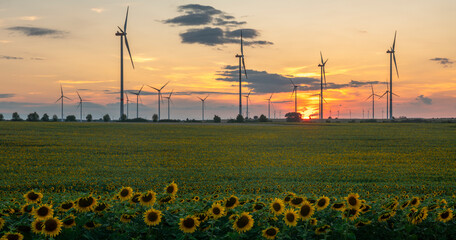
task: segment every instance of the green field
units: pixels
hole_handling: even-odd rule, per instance
[[[232,194],[237,196],[245,203],[230,214],[248,211],[260,201],[268,208],[273,198],[283,198],[290,192],[311,200],[326,196],[330,197],[332,203],[343,200],[350,193],[358,193],[374,210],[368,212],[362,219],[374,221],[367,232],[356,230],[354,223],[333,212],[315,212],[319,223],[306,238],[326,237],[336,239],[343,237],[369,238],[369,232],[392,231],[387,235],[378,235],[380,239],[389,238],[399,233],[393,231],[405,231],[402,236],[420,236],[424,239],[453,234],[454,219],[450,227],[436,220],[437,212],[426,220],[431,224],[421,228],[415,223],[407,223],[407,212],[396,207],[389,210],[388,203],[408,201],[416,196],[423,202],[422,207],[438,203],[441,210],[455,206],[456,180],[456,124],[402,123],[260,124],[153,124],[95,123],[54,123],[0,122],[0,207],[4,209],[14,208],[24,203],[22,195],[33,189],[44,194],[43,201],[58,207],[63,202],[91,194],[112,205],[111,212],[103,216],[82,214],[77,216],[80,225],[89,219],[105,224],[106,229],[87,235],[82,227],[77,230],[63,230],[61,239],[120,238],[122,232],[145,240],[147,234],[138,230],[145,226],[140,215],[130,224],[138,224],[125,226],[118,219],[123,213],[144,212],[147,208],[141,207],[132,208],[128,203],[115,203],[113,198],[123,186],[131,187],[139,193],[151,190],[157,192],[157,199],[171,181],[177,183],[179,189],[175,199],[179,204],[169,207],[158,205],[154,208],[162,209],[166,223],[154,228],[156,232],[180,232],[178,225],[179,218],[205,211],[218,199],[222,205]],[[256,223],[252,231],[235,236],[227,215],[223,218],[226,224],[219,224],[212,218],[210,226],[216,228],[210,234],[203,231],[197,232],[196,238],[241,238],[248,239],[259,237],[265,226],[277,226],[280,230],[279,239],[287,239],[295,234],[302,234],[313,228],[307,223],[300,223],[294,230],[282,223],[271,223],[269,213],[252,212]],[[17,222],[30,224],[33,219],[21,216],[19,220],[9,219],[7,223],[8,229],[17,230]],[[395,212],[391,217],[397,229],[377,219],[386,210]],[[324,223],[332,227],[328,235],[316,235],[312,232]],[[151,239],[188,237],[188,235],[154,235]],[[108,228],[115,221],[120,233]],[[196,196],[204,200],[197,203],[190,199]],[[446,198],[448,205],[438,202]],[[233,231],[226,236],[220,232]],[[62,219],[67,215],[60,213]]]

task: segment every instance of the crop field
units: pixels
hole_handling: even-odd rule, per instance
[[[316,239],[401,239],[453,239],[456,233],[456,224],[452,211],[456,205],[456,124],[404,123],[262,124],[135,124],[109,123],[58,123],[0,122],[0,236],[23,236],[27,239],[100,239],[104,238],[119,239],[293,239],[297,238]]]

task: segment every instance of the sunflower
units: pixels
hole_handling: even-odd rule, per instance
[[[426,219],[428,215],[428,211],[427,207],[424,207],[418,211],[414,213],[411,219],[411,223],[416,225],[420,223]]]
[[[23,195],[25,199],[28,203],[38,203],[43,197],[43,196],[40,192],[36,192],[32,190]]]
[[[94,197],[90,196],[86,197],[82,197],[77,199],[74,206],[77,211],[82,212],[87,212],[93,210],[97,203],[97,201]]]
[[[345,203],[341,202],[336,202],[338,203],[334,203],[331,207],[331,209],[338,211],[344,211],[345,209]]]
[[[236,219],[237,221],[237,219],[239,216],[235,214],[233,214],[228,217],[229,221],[230,221],[234,222]]]
[[[147,192],[142,194],[139,198],[140,204],[144,206],[151,206],[155,203],[156,199],[156,193],[153,191],[147,191]]]
[[[204,213],[198,213],[194,215],[196,216],[198,221],[201,223],[202,223],[208,219],[208,214],[207,214],[203,212]]]
[[[58,235],[61,231],[62,223],[58,218],[50,217],[43,221],[42,229],[42,233],[50,237],[54,237]]]
[[[215,219],[217,219],[223,216],[224,216],[225,212],[225,208],[218,203],[214,203],[214,205],[213,203],[210,210],[209,208],[209,215],[213,217]]]
[[[92,221],[89,221],[84,224],[84,228],[90,230],[95,228],[101,225]]]
[[[285,199],[283,199],[285,203],[289,203],[291,200],[291,199],[295,197],[295,194],[293,193],[289,193],[283,198]]]
[[[437,217],[437,220],[442,222],[446,222],[450,221],[453,217],[453,213],[452,209],[445,209],[445,210],[439,213]]]
[[[23,240],[24,236],[20,233],[15,233],[7,232],[9,233],[5,233],[0,239],[1,240]]]
[[[347,206],[352,209],[358,209],[361,205],[361,201],[359,199],[359,195],[356,193],[351,193],[346,197],[345,198],[347,202]]]
[[[165,187],[164,191],[165,189],[165,193],[172,195],[175,195],[177,193],[178,189],[178,186],[177,185],[174,181],[172,182],[166,187]]]
[[[40,220],[45,219],[49,217],[53,216],[53,210],[51,205],[44,204],[44,205],[39,206],[38,208],[34,210],[33,214],[35,218]]]
[[[106,203],[99,203],[94,207],[93,211],[99,213],[107,209],[110,206]]]
[[[315,226],[317,225],[318,221],[316,218],[311,218],[309,221],[310,225]]]
[[[404,209],[409,206],[410,202],[411,201],[407,201],[403,202],[400,206],[400,209]]]
[[[180,221],[179,225],[179,229],[185,233],[191,233],[195,232],[196,228],[199,226],[200,222],[193,216],[188,216],[185,218],[181,218]]]
[[[317,211],[325,209],[329,204],[330,200],[328,197],[324,196],[323,196],[317,200],[316,205],[316,209]]]
[[[68,201],[63,203],[60,205],[60,210],[65,212],[69,210],[74,207],[74,203],[72,201]]]
[[[362,204],[360,208],[361,213],[365,213],[369,211],[371,208],[372,207],[366,204]]]
[[[314,213],[315,209],[309,202],[305,201],[302,205],[300,209],[299,208],[299,213],[300,217],[302,220],[306,220],[310,218]]]
[[[120,218],[120,221],[124,223],[127,223],[131,221],[134,217],[134,215],[128,214],[122,214]]]
[[[2,229],[5,223],[5,220],[2,218],[0,218],[0,231]]]
[[[315,234],[319,235],[321,234],[325,234],[330,231],[330,227],[329,225],[326,225],[319,227],[315,230]]]
[[[420,204],[421,203],[420,198],[416,197],[413,197],[411,201],[410,199],[410,205],[414,207],[418,207]]]
[[[233,195],[227,199],[226,200],[224,205],[226,206],[223,206],[227,209],[232,209],[239,205],[239,201],[237,197]]]
[[[144,213],[144,222],[149,226],[153,226],[158,225],[161,221],[162,214],[161,211],[150,208],[152,209],[150,209]]]
[[[389,211],[390,212],[386,212],[382,214],[378,217],[378,221],[381,222],[387,221],[388,220],[396,214],[394,213],[393,215],[393,212]]]
[[[262,236],[266,238],[267,239],[271,239],[269,240],[275,239],[275,238],[279,231],[279,229],[275,227],[270,227],[268,228],[263,230],[262,232]]]
[[[276,198],[275,198],[273,202],[270,204],[270,208],[274,215],[280,215],[284,210],[285,205],[284,204],[283,200]]]
[[[76,225],[75,218],[73,215],[71,215],[67,216],[64,220],[63,218],[62,223],[63,227],[68,228],[70,228]]]
[[[192,200],[197,202],[198,201],[200,200],[199,196],[194,196],[192,199]]]
[[[32,232],[36,234],[40,234],[42,230],[43,226],[43,224],[44,220],[34,220],[31,224],[31,228]]]
[[[132,197],[129,202],[132,204],[136,204],[140,202],[140,199],[139,199],[141,195],[140,193],[134,193]]]
[[[262,210],[265,206],[265,204],[261,202],[256,203],[253,207],[253,212]]]
[[[248,214],[250,213],[244,212],[239,215],[239,217],[234,221],[233,225],[233,229],[240,233],[248,231],[253,227],[254,223],[254,221],[251,215]]]
[[[359,228],[360,227],[367,226],[365,225],[370,225],[371,223],[371,221],[358,221],[355,225],[355,227]]]
[[[428,206],[428,210],[431,211],[432,211],[440,207],[440,206],[436,204],[432,204]]]
[[[286,209],[284,213],[284,218],[285,224],[290,227],[295,226],[297,225],[297,221],[299,218],[299,216],[296,210],[290,209]]]
[[[345,209],[345,210],[342,215],[343,218],[346,219],[350,219],[348,220],[354,221],[360,214],[360,210],[358,209],[354,209],[348,208],[350,209]]]
[[[118,196],[122,201],[129,200],[133,195],[133,189],[130,187],[122,187],[122,188],[118,194]]]
[[[305,199],[303,197],[295,196],[297,197],[292,198],[289,203],[291,205],[295,207],[299,207],[304,203]]]

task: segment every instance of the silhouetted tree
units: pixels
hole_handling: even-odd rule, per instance
[[[72,122],[76,121],[76,116],[74,115],[68,115],[65,120],[67,122]]]
[[[42,117],[41,120],[42,121],[46,122],[49,121],[49,116],[46,112],[45,115],[44,113]]]
[[[35,112],[33,113],[28,114],[28,115],[26,120],[29,121],[39,121],[39,115]]]
[[[268,120],[266,116],[262,114],[259,118],[259,122],[267,122]]]
[[[220,123],[221,122],[221,118],[217,115],[214,115],[213,121],[216,123]]]
[[[4,121],[4,117],[3,114],[0,114],[0,121]]]
[[[86,117],[87,122],[91,122],[93,118],[91,114],[88,114]]]
[[[153,122],[158,122],[158,116],[159,115],[155,114],[152,116]]]
[[[57,122],[59,120],[56,114],[54,114],[52,118],[52,121]]]
[[[110,122],[111,120],[110,116],[108,115],[110,114],[107,114],[103,116],[103,121],[106,122]]]
[[[127,119],[127,118],[126,114],[123,114],[120,119],[120,121],[126,121]]]
[[[245,122],[244,121],[244,117],[240,114],[238,114],[236,118],[236,122],[241,123]]]
[[[258,120],[258,116],[254,116],[253,118],[254,120]]]
[[[14,112],[12,115],[12,119],[10,120],[15,121],[22,121],[22,120],[17,112]]]
[[[298,112],[290,112],[285,115],[287,123],[288,122],[300,122],[302,117],[302,114]]]

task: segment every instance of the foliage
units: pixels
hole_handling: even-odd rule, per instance
[[[221,122],[221,118],[217,115],[214,115],[213,121],[215,122],[213,123],[220,123]]]
[[[126,121],[127,119],[127,118],[126,114],[122,114],[121,118],[118,120],[122,121]]]
[[[105,114],[103,117],[103,121],[106,122],[110,122],[111,120],[110,116],[108,115],[110,114]]]
[[[17,112],[15,112],[12,114],[12,118],[11,121],[22,121],[21,117],[20,116]]]
[[[52,118],[52,121],[57,122],[59,120],[56,114],[54,114]]]
[[[287,123],[288,122],[300,122],[302,117],[302,114],[298,112],[290,112],[285,115]]]
[[[65,120],[67,122],[75,122],[76,120],[76,116],[74,115],[68,115]]]
[[[46,113],[44,113],[41,119],[41,121],[48,122],[49,120],[49,115]]]
[[[260,121],[258,122],[267,122],[268,120],[266,116],[262,114],[261,114],[258,120]]]
[[[243,123],[245,121],[244,117],[240,114],[238,114],[236,118],[236,122],[241,123]]]
[[[5,120],[3,114],[0,114],[0,121],[4,121]]]
[[[153,122],[158,122],[158,115],[157,114],[153,114],[152,118]]]
[[[40,120],[39,115],[35,112],[33,113],[28,114],[27,119],[25,120],[30,121],[38,121]]]
[[[92,115],[90,114],[89,113],[86,117],[86,120],[87,122],[91,122],[93,119]]]

